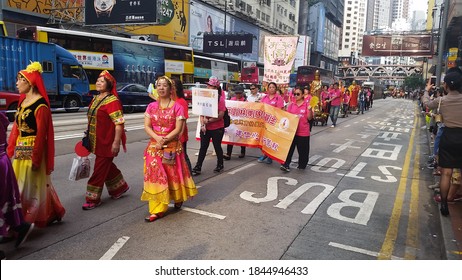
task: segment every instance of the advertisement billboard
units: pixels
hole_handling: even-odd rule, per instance
[[[195,4],[190,6],[190,32],[189,36],[190,46],[195,50],[203,52],[204,40],[204,33],[217,35],[225,33],[225,26],[226,28],[226,33],[241,33],[252,34],[252,52],[243,54],[233,53],[226,54],[226,57],[242,60],[247,60],[258,61],[259,40],[258,42],[259,35],[259,31],[257,27],[242,20],[236,18],[228,13],[226,16],[226,25],[225,22],[225,13],[222,11],[200,3],[201,2],[194,2]]]
[[[235,53],[239,54],[248,53],[252,53],[252,34],[219,34],[205,33],[203,37],[203,51],[209,53]]]
[[[432,57],[432,38],[431,34],[425,35],[417,35],[407,34],[405,35],[364,35],[363,37],[362,56],[417,56],[421,57],[423,56]]]
[[[160,41],[173,43],[181,45],[188,45],[189,31],[189,26],[190,22],[189,18],[190,8],[190,1],[182,0],[167,0],[161,1],[162,5],[160,14],[162,15],[159,19],[159,25],[141,26],[134,28],[130,28],[129,32],[133,34],[142,35],[156,35],[158,40]]]
[[[157,9],[158,1],[146,0],[127,1],[105,0],[85,0],[85,25],[101,25],[124,24],[136,24],[157,23]],[[173,12],[162,9],[161,12],[168,14]],[[169,1],[161,1],[165,3]]]

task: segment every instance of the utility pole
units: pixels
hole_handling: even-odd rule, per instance
[[[443,59],[443,54],[445,50],[445,46],[447,27],[448,14],[449,6],[449,0],[444,0],[443,4],[443,11],[441,24],[440,29],[439,43],[438,50],[438,58],[436,68],[436,87],[439,87],[441,82],[442,69]]]

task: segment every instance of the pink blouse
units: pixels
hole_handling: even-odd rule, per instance
[[[294,102],[295,103],[290,103],[287,108],[287,112],[294,114],[299,116],[299,122],[296,133],[297,136],[310,136],[310,126],[308,120],[308,103],[304,102],[299,106]]]
[[[151,120],[151,126],[153,130],[157,135],[162,136],[166,135],[175,129],[177,119],[186,119],[183,107],[177,102],[174,103],[172,107],[163,109],[159,108],[159,102],[153,102],[148,105],[145,113],[145,117],[149,117]]]
[[[283,108],[284,106],[284,102],[283,97],[279,96],[281,95],[275,94],[272,99],[267,93],[261,100],[262,103],[265,103],[278,108]]]

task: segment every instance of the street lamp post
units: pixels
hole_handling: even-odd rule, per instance
[[[442,19],[440,27],[439,45],[438,48],[438,61],[436,67],[436,86],[439,87],[441,82],[442,67],[443,59],[443,53],[445,49],[446,34],[447,28],[448,13],[449,7],[449,0],[444,0],[443,4],[441,5],[444,5],[443,10]]]

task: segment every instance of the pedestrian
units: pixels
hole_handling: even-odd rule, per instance
[[[189,171],[180,137],[186,122],[186,117],[183,106],[176,99],[176,93],[175,84],[168,76],[163,76],[158,78],[156,83],[159,96],[158,100],[149,104],[145,113],[145,130],[150,139],[144,153],[144,185],[141,197],[141,201],[148,201],[150,215],[145,218],[145,222],[152,222],[163,217],[167,211],[169,202],[173,199],[175,209],[180,209],[184,201],[197,194],[197,189]]]
[[[96,90],[100,93],[93,98],[90,103],[87,115],[88,119],[90,150],[96,156],[94,168],[93,172],[87,183],[87,188],[85,198],[86,202],[82,206],[82,210],[91,210],[101,205],[101,197],[104,185],[106,185],[109,195],[114,199],[118,199],[130,189],[121,172],[113,162],[114,158],[118,156],[121,144],[125,152],[126,134],[125,136],[124,125],[125,121],[122,106],[116,90],[116,80],[107,70],[103,70],[100,74],[96,82]]]
[[[217,173],[222,171],[224,169],[223,156],[223,151],[221,144],[224,134],[224,122],[223,117],[226,110],[225,99],[225,95],[220,87],[220,83],[217,77],[211,76],[207,84],[207,89],[214,89],[218,91],[218,116],[216,117],[203,116],[201,115],[199,119],[201,127],[200,132],[200,148],[197,162],[192,172],[193,176],[201,174],[202,165],[204,160],[211,140],[217,157],[217,165],[213,171]]]
[[[33,62],[24,70],[19,71],[16,84],[20,97],[15,119],[9,138],[7,153],[10,158],[14,158],[12,166],[16,177],[21,198],[22,211],[25,221],[39,227],[45,227],[55,221],[61,221],[66,211],[61,203],[51,182],[51,174],[54,168],[54,133],[50,105],[42,77],[42,65],[38,62]]]
[[[238,85],[233,88],[233,93],[234,95],[230,100],[245,102],[246,100],[244,93],[244,89],[243,86],[239,85]],[[235,145],[229,144],[227,146],[227,153],[223,155],[224,159],[225,160],[230,160],[231,158],[233,147]],[[237,157],[241,158],[243,158],[245,157],[246,147],[244,146],[242,146],[240,147],[241,151],[240,155]]]
[[[2,243],[9,240],[8,232],[11,228],[17,235],[15,247],[18,247],[23,244],[34,227],[34,224],[25,222],[21,207],[20,194],[15,174],[9,158],[6,153],[7,128],[9,124],[8,118],[4,112],[0,112],[0,175],[0,210],[0,227],[2,239]],[[2,260],[4,257],[4,251],[3,253]]]
[[[329,97],[328,102],[330,105],[329,115],[331,119],[332,123],[331,127],[335,127],[337,123],[338,115],[339,113],[342,100],[341,99],[341,93],[339,89],[339,83],[337,82],[333,84],[333,88],[332,89],[329,93]]]
[[[310,146],[310,121],[314,115],[313,109],[311,108],[310,103],[305,101],[303,96],[302,89],[297,86],[294,92],[295,101],[290,103],[287,108],[287,112],[295,114],[299,117],[299,121],[296,133],[292,142],[286,159],[284,163],[280,167],[280,169],[286,172],[290,172],[290,165],[295,148],[297,146],[297,151],[299,155],[298,166],[297,168],[303,170],[305,169],[308,163]]]
[[[277,93],[277,87],[276,83],[272,82],[270,82],[267,87],[267,92],[265,96],[261,99],[261,102],[277,108],[282,109],[284,106],[284,101],[282,96],[278,94]],[[263,162],[270,164],[272,163],[272,159],[266,155],[264,154],[258,158],[258,162],[262,163]]]
[[[259,90],[258,85],[254,84],[253,83],[250,87],[250,93],[248,97],[247,96],[247,101],[250,102],[260,102],[260,101],[263,96],[263,94],[259,92]]]
[[[360,114],[364,114],[366,99],[366,92],[364,88],[360,90],[358,96],[358,110],[357,114],[362,113]]]
[[[458,71],[448,71],[444,78],[443,88],[448,94],[430,101],[428,93],[432,87],[431,80],[428,81],[422,102],[430,109],[434,109],[440,106],[439,113],[441,114],[444,127],[441,137],[438,150],[438,164],[441,170],[440,185],[441,198],[440,211],[443,216],[449,215],[448,203],[448,195],[450,187],[450,182],[454,168],[462,168],[462,162],[462,132],[462,106],[462,74]]]
[[[182,148],[184,156],[188,166],[190,173],[192,172],[192,166],[189,158],[187,152],[188,133],[187,120],[189,117],[189,107],[187,102],[185,99],[184,91],[182,82],[178,79],[171,79],[174,81],[176,92],[176,102],[182,106],[183,108],[184,115],[185,119],[185,123],[184,123],[182,132],[180,134],[179,139],[182,144]]]
[[[343,96],[343,117],[348,117],[349,106],[350,98],[350,93],[348,89],[346,89]]]

